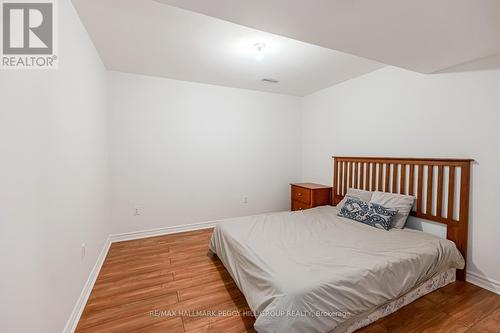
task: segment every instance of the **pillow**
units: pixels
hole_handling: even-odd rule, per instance
[[[404,228],[409,214],[415,201],[415,197],[413,196],[391,193],[375,191],[372,196],[370,202],[378,204],[391,209],[395,209],[399,212],[394,217],[392,221],[392,227],[400,229]]]
[[[346,201],[337,216],[343,217],[367,224],[368,225],[381,229],[389,230],[391,227],[391,220],[397,214],[397,210],[384,207],[375,203],[362,201],[351,197],[347,197]]]
[[[348,197],[354,198],[362,201],[369,202],[371,199],[373,192],[369,191],[361,190],[360,189],[348,188],[346,194],[342,200],[341,200],[337,206],[341,208],[344,205],[347,198]]]

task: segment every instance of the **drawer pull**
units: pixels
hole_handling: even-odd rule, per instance
[[[296,195],[300,196],[303,194],[299,193]]]

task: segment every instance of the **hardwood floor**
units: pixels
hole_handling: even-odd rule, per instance
[[[212,230],[197,231],[123,242],[113,244],[108,254],[77,327],[77,332],[166,332],[170,333],[185,332],[193,333],[212,332],[230,333],[255,332],[253,328],[254,318],[248,314],[250,310],[244,298],[219,260],[208,254],[208,243]],[[455,282],[422,298],[373,324],[358,331],[364,333],[389,332],[500,332],[500,296],[468,283]]]

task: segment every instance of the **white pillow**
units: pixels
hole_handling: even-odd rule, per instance
[[[403,229],[405,225],[412,208],[415,201],[415,197],[413,196],[392,193],[375,191],[372,196],[370,201],[377,204],[381,205],[387,208],[397,209],[398,213],[394,216],[391,223],[393,228]]]
[[[348,188],[346,194],[339,204],[338,203],[337,207],[342,208],[347,198],[347,196],[352,197],[365,202],[370,202],[373,192],[369,191],[361,190],[360,189]]]

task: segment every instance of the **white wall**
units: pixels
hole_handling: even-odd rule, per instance
[[[109,73],[112,134],[111,178],[112,184],[112,212],[117,232],[124,232],[187,224],[223,218],[289,209],[289,183],[300,179],[300,99],[296,97],[114,72]],[[141,208],[140,216],[134,216],[134,208]],[[243,197],[248,197],[248,204],[243,203]]]
[[[59,13],[59,69],[51,71],[0,71],[0,257],[2,264],[0,286],[0,332],[61,332],[68,318],[110,231],[109,219],[108,128],[106,75],[105,70],[75,11],[68,0],[58,1]],[[86,257],[81,260],[81,245],[84,241],[88,247]]]
[[[498,129],[500,122],[500,56],[456,68],[441,74],[425,75],[391,67],[387,67],[303,98],[303,135],[303,165],[302,176],[303,180],[332,184],[332,155],[371,156],[466,157],[475,159],[472,180],[473,185],[469,251],[469,272],[500,281],[499,246],[500,225],[497,211],[500,189],[500,155],[499,151],[500,133]]]

